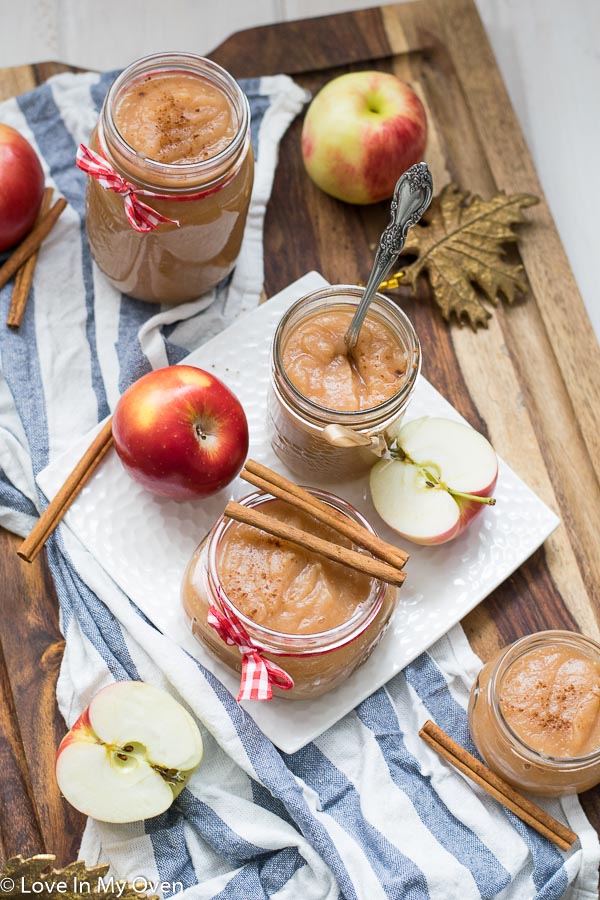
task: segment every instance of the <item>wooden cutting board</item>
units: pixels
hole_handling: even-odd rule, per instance
[[[496,311],[486,331],[477,333],[444,324],[423,287],[415,298],[405,287],[396,296],[414,323],[423,345],[424,374],[475,427],[484,432],[511,466],[561,516],[563,523],[536,554],[463,621],[474,649],[485,659],[501,646],[528,632],[554,627],[580,630],[599,639],[600,555],[600,352],[548,209],[544,201],[526,214],[532,225],[523,229],[520,253],[532,289],[529,301]],[[338,73],[371,67],[393,72],[414,85],[426,105],[431,129],[427,157],[438,189],[451,179],[486,198],[496,191],[543,193],[484,31],[472,0],[420,0],[411,3],[254,29],[234,35],[210,55],[238,77],[288,72],[313,92]],[[0,613],[0,858],[17,853],[56,852],[60,864],[75,858],[84,821],[59,796],[53,774],[54,751],[65,729],[55,705],[54,690],[62,652],[55,593],[44,560],[29,567],[16,558],[14,536],[0,534],[0,564],[4,589]],[[374,244],[387,218],[387,205],[355,209],[319,193],[302,171],[299,143],[301,121],[296,121],[284,138],[265,226],[265,292],[268,297],[310,269],[317,269],[332,282],[357,282],[369,273]],[[67,66],[49,63],[0,71],[0,99],[31,88]],[[595,826],[600,826],[600,790],[582,796],[583,805]]]

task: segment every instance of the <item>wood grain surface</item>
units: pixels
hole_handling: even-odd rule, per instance
[[[532,224],[523,230],[520,251],[532,291],[527,301],[496,310],[487,330],[476,333],[445,324],[431,302],[425,283],[414,297],[406,287],[394,294],[413,322],[423,345],[424,374],[474,426],[485,433],[508,463],[561,516],[562,524],[544,546],[462,622],[475,650],[485,659],[501,646],[529,632],[549,628],[572,628],[599,639],[600,549],[600,353],[544,198],[527,216]],[[393,72],[413,84],[427,107],[431,132],[426,156],[438,190],[450,179],[485,197],[498,190],[543,193],[472,0],[421,0],[411,3],[249,30],[233,36],[210,55],[238,77],[287,72],[313,92],[338,73],[371,67]],[[28,568],[15,556],[16,539],[5,533],[0,535],[0,561],[5,597],[0,609],[0,809],[0,855],[53,851],[62,865],[75,857],[84,820],[60,798],[53,775],[54,750],[65,728],[56,708],[54,690],[62,649],[55,594],[43,559]],[[284,137],[265,227],[265,292],[268,297],[313,267],[333,282],[361,282],[369,272],[374,244],[387,218],[387,204],[364,208],[347,206],[324,195],[306,177],[300,160],[300,119]],[[0,71],[0,99],[19,93],[66,67],[53,63]],[[600,789],[581,796],[584,807],[596,829],[600,826]]]

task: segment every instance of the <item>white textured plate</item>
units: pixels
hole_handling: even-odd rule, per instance
[[[559,522],[555,514],[500,460],[496,507],[486,509],[477,521],[456,540],[434,549],[404,543],[411,555],[396,614],[386,636],[367,662],[339,688],[313,701],[245,702],[245,707],[263,731],[284,752],[293,752],[311,741],[386,682],[460,620],[538,548]],[[251,488],[239,479],[223,492],[207,500],[179,503],[154,497],[128,478],[115,453],[108,456],[65,516],[66,523],[122,589],[161,631],[187,649],[218,676],[235,697],[240,682],[231,671],[211,657],[189,632],[180,604],[180,582],[191,553],[222,511],[228,498],[245,496]],[[250,428],[250,455],[282,473],[286,471],[271,449],[266,433],[266,401],[271,337],[282,314],[299,296],[326,283],[318,273],[310,273],[195,351],[185,361],[218,374],[237,395],[245,408]],[[429,415],[463,419],[425,379],[421,377],[406,419]],[[399,538],[380,521],[368,498],[367,479],[332,486],[332,490],[350,501],[373,523],[383,538],[394,543]],[[52,498],[91,439],[91,434],[39,474],[38,482],[47,497]]]

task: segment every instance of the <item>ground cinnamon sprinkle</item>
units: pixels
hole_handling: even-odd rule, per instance
[[[600,748],[600,668],[594,660],[571,649],[557,649],[537,648],[515,660],[503,677],[499,699],[504,718],[515,733],[529,746],[546,754],[563,758],[584,755]]]
[[[237,120],[232,104],[224,92],[218,89],[207,79],[181,71],[154,73],[152,80],[144,79],[142,91],[138,85],[123,93],[116,102],[114,113],[115,123],[120,133],[131,147],[150,159],[169,164],[194,163],[215,156],[231,143],[237,130]]]

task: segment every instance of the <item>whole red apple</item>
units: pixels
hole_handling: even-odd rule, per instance
[[[394,75],[375,71],[364,71],[342,75],[329,82],[313,99],[305,117],[302,134],[302,151],[305,167],[312,180],[325,192],[344,201],[357,204],[373,203],[390,197],[400,175],[411,166],[422,159],[427,139],[427,122],[424,107],[412,89]]]
[[[0,252],[9,249],[23,239],[31,229],[39,211],[44,191],[44,174],[37,155],[31,146],[21,134],[10,126],[0,123]]]
[[[233,480],[241,469],[248,453],[248,427],[244,410],[235,395],[214,375],[193,366],[177,365],[156,370],[142,377],[126,390],[118,402],[113,418],[113,434],[116,451],[131,477],[153,493],[177,500],[186,500],[214,494]]]

